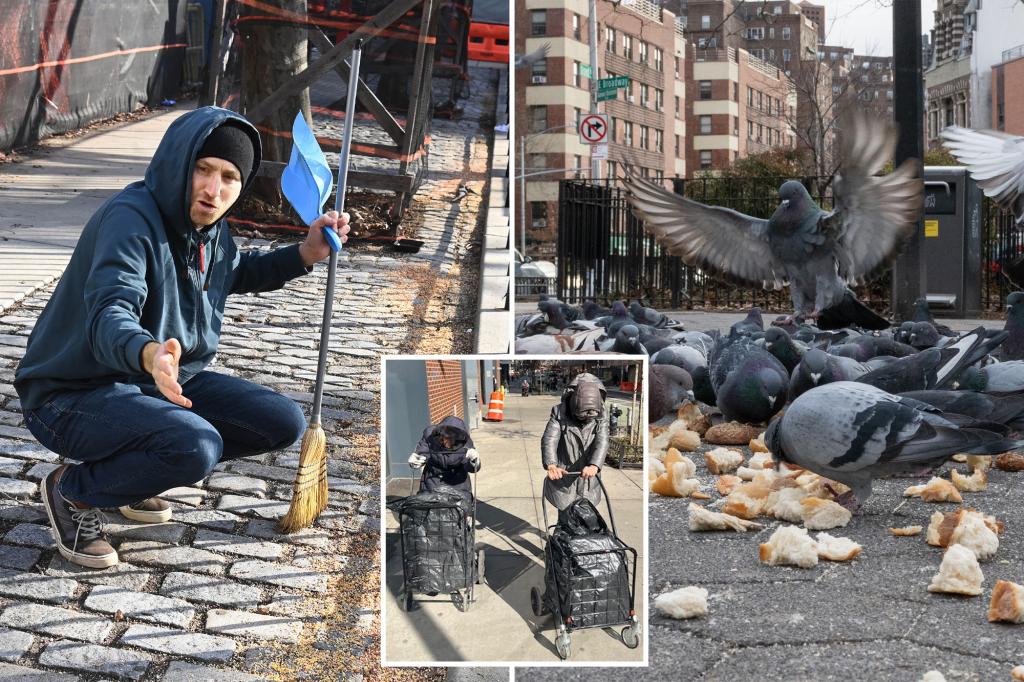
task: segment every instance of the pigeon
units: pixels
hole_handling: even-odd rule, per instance
[[[1024,229],[1024,138],[991,130],[978,131],[949,125],[940,133],[946,147],[959,162],[967,167],[971,175],[985,193],[1003,207],[1010,208],[1014,214],[1017,230]]]
[[[1000,361],[1024,360],[1024,292],[1013,292],[1007,298],[1005,330],[1008,334],[1007,338],[999,349],[999,357]]]
[[[530,68],[536,63],[545,59],[550,49],[550,43],[546,42],[532,52],[522,55],[515,55],[514,66],[515,70]]]
[[[763,317],[760,308],[755,306],[751,310],[744,319],[732,325],[729,331],[748,335],[758,332],[764,331]]]
[[[914,354],[918,351],[912,346],[895,341],[892,337],[865,334],[847,340],[840,344],[832,345],[829,349],[829,353],[849,357],[864,362],[880,356],[906,357]]]
[[[530,336],[538,334],[544,334],[548,327],[548,322],[546,316],[541,313],[535,313],[524,315],[517,315],[515,321],[515,334],[517,338]]]
[[[1024,360],[1013,360],[980,367],[969,367],[961,375],[955,384],[957,389],[996,393],[1012,393],[1024,390]]]
[[[717,406],[727,419],[749,423],[765,422],[783,407],[789,376],[784,365],[776,358],[749,338],[733,333],[730,337],[721,340],[715,350],[709,369],[711,384],[715,394]]]
[[[569,322],[563,312],[560,302],[554,299],[546,299],[538,302],[538,309],[546,315],[549,324],[559,330],[563,330],[567,327]]]
[[[693,385],[693,393],[695,398],[699,401],[711,406],[717,406],[717,398],[711,381],[709,368],[706,366],[698,366],[691,374]]]
[[[609,335],[614,335],[623,325],[636,325],[635,321],[628,312],[624,304],[620,300],[613,303],[611,315],[600,319],[605,321],[604,327]],[[599,326],[602,323],[598,321]]]
[[[638,328],[634,325],[624,325],[617,330],[611,343],[605,348],[601,348],[602,351],[629,354],[646,354],[647,351],[640,341],[640,333]]]
[[[689,374],[682,369],[671,365],[652,365],[649,372],[648,414],[649,422],[653,423],[664,416],[673,412],[678,405],[688,396],[688,392],[693,388],[693,381]]]
[[[989,421],[1004,425],[1016,433],[1024,432],[1024,392],[992,395],[973,391],[927,390],[902,393],[898,396],[914,399],[939,409],[946,413],[953,413],[970,417],[975,419]]]
[[[788,398],[791,401],[815,387],[839,381],[853,381],[880,368],[893,359],[875,358],[866,362],[861,362],[849,357],[833,355],[815,347],[806,352],[790,375]]]
[[[872,386],[855,382],[835,382],[806,392],[789,405],[784,414],[771,422],[765,434],[765,444],[778,460],[792,463],[850,487],[851,491],[836,500],[854,509],[859,508],[870,497],[873,479],[881,476],[917,473],[924,467],[938,467],[954,454],[965,453],[990,455],[1005,452],[1018,446],[1018,442],[993,429],[999,426],[985,422],[972,425],[965,419],[954,421],[945,417],[941,411],[920,402],[891,394]]]
[[[675,344],[664,348],[652,354],[651,359],[651,364],[668,364],[680,367],[692,375],[694,370],[698,367],[707,367],[707,357],[697,349],[684,344]]]
[[[795,341],[784,331],[778,327],[773,327],[766,330],[764,339],[765,343],[765,348],[785,366],[787,372],[791,374],[807,351],[807,348]]]
[[[926,299],[922,298],[918,298],[914,304],[911,322],[927,322],[935,326],[939,333],[944,336],[958,336],[952,329],[945,325],[938,324],[931,312]]]
[[[600,306],[595,302],[591,300],[588,300],[583,303],[582,308],[584,318],[588,320],[593,320],[600,317],[611,314],[611,309]]]
[[[756,286],[777,288],[789,283],[795,317],[818,319],[829,308],[840,307],[829,321],[840,327],[852,322],[871,329],[887,328],[888,322],[857,301],[847,286],[864,281],[898,255],[899,248],[914,233],[923,204],[923,184],[917,174],[917,162],[909,159],[884,177],[873,175],[893,156],[897,131],[889,124],[871,124],[859,111],[843,123],[843,166],[835,181],[835,210],[827,212],[819,208],[799,181],[789,180],[779,188],[781,203],[770,219],[755,218],[726,208],[705,205],[670,192],[630,170],[625,181],[633,211],[662,246],[691,265],[716,271]]]
[[[633,317],[638,323],[647,325],[658,328],[664,328],[670,323],[669,318],[664,314],[652,308],[643,306],[638,302],[635,301],[629,305],[629,311]]]

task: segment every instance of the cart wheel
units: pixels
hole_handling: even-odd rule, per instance
[[[413,610],[413,595],[411,591],[407,591],[399,594],[399,605],[402,610],[406,612],[409,612]]]
[[[530,592],[530,600],[533,613],[538,617],[545,615],[545,611],[540,592],[536,586],[532,586]]]
[[[456,591],[451,593],[451,599],[453,603],[459,611],[464,612],[468,611],[469,605],[468,601],[462,593],[461,591]]]
[[[638,648],[640,641],[640,629],[638,624],[632,624],[623,628],[621,632],[621,638],[626,647],[633,649]]]
[[[476,584],[487,584],[484,576],[485,568],[485,563],[484,550],[480,549],[477,553],[477,565]]]
[[[570,637],[568,633],[563,631],[556,637],[555,644],[558,655],[563,660],[568,659],[571,653],[570,646]]]

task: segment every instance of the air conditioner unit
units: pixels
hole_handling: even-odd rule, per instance
[[[627,98],[628,103],[632,104],[635,103],[635,96],[631,95],[630,94]]]
[[[532,84],[546,84],[546,76],[542,75],[533,75],[531,81]]]
[[[537,219],[532,221],[532,228],[541,228],[546,227],[546,219]]]

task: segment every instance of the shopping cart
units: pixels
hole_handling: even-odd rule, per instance
[[[573,535],[556,525],[548,526],[547,499],[541,502],[544,521],[545,587],[543,594],[537,586],[531,587],[531,606],[536,617],[555,613],[556,636],[555,644],[558,655],[564,660],[570,656],[571,633],[575,630],[612,627],[625,625],[620,634],[623,643],[630,649],[639,647],[641,627],[635,612],[635,599],[637,552],[619,539],[615,526],[610,500],[599,476],[597,480],[607,505],[610,529],[605,525],[595,507],[584,498],[573,503],[589,505],[600,524],[593,532]],[[563,476],[580,475],[580,472],[564,472]]]
[[[474,586],[483,582],[484,568],[484,551],[475,549],[476,501],[476,473],[472,478],[472,493],[447,487],[430,492],[420,492],[387,505],[398,515],[403,577],[402,589],[399,594],[399,606],[406,611],[414,610],[414,593],[433,595],[449,593],[454,604],[461,611],[466,612],[475,600]]]

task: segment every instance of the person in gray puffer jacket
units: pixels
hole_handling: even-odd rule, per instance
[[[561,401],[552,408],[547,426],[542,437],[542,462],[547,474],[544,484],[544,498],[559,510],[559,516],[578,497],[585,497],[598,506],[601,498],[600,486],[592,480],[603,466],[608,448],[609,431],[603,408],[606,391],[600,379],[589,373],[581,373],[564,389]],[[565,472],[579,472],[580,475],[565,476]]]
[[[420,440],[407,462],[414,468],[424,467],[419,492],[432,492],[446,485],[472,494],[469,473],[474,473],[480,470],[480,457],[462,419],[455,416],[448,416],[435,425],[428,426],[424,431]]]

